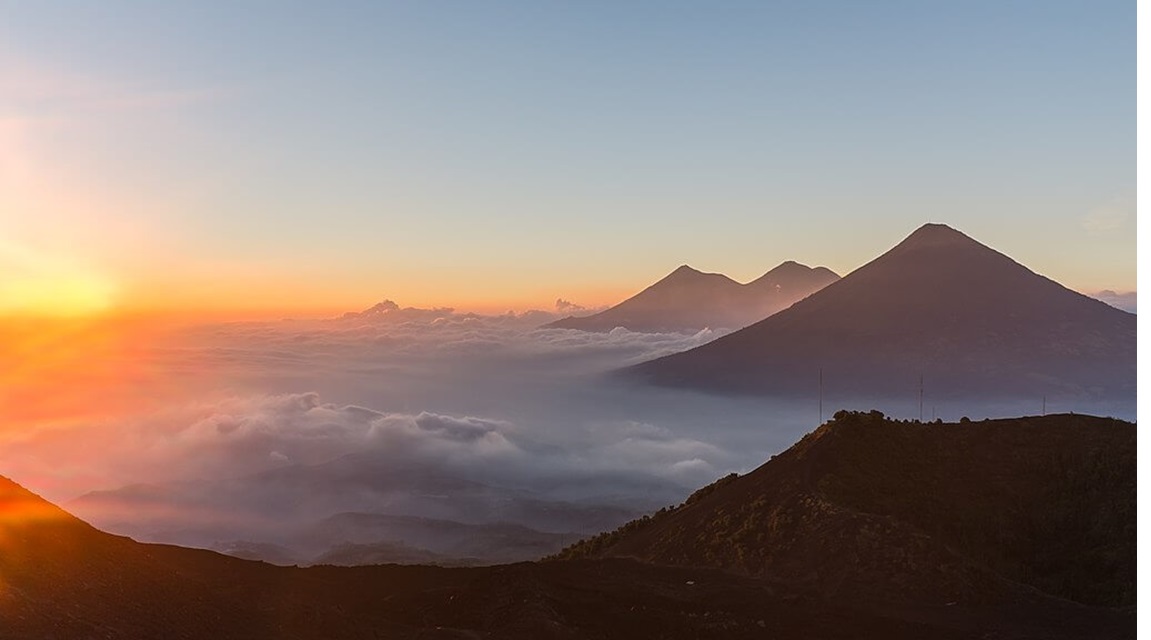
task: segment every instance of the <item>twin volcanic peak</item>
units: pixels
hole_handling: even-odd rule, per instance
[[[934,398],[1002,397],[1069,400],[1100,399],[1135,402],[1136,316],[1078,293],[1033,272],[1004,255],[943,224],[927,224],[876,259],[781,312],[700,347],[631,367],[625,372],[655,384],[728,392],[784,396],[813,396],[819,393],[819,378],[839,398],[910,396],[922,381]]]
[[[839,279],[838,275],[825,267],[812,268],[789,260],[779,265],[755,280],[742,284],[723,274],[705,273],[684,265],[634,296],[602,312],[582,317],[570,316],[549,324],[549,328],[564,328],[591,331],[609,331],[618,327],[640,332],[694,332],[707,328],[740,328],[771,315]]]

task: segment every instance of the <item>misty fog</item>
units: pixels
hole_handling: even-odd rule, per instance
[[[202,325],[170,333],[146,349],[147,389],[164,389],[164,401],[153,409],[97,419],[31,425],[5,438],[3,466],[14,479],[39,487],[97,526],[143,539],[221,548],[238,542],[279,544],[314,555],[342,542],[390,541],[418,547],[443,521],[471,525],[514,522],[540,532],[568,535],[541,543],[546,552],[581,535],[612,527],[645,512],[682,501],[690,492],[730,472],[748,472],[819,424],[818,403],[717,396],[630,384],[609,373],[615,369],[704,344],[727,331],[706,329],[694,335],[637,333],[619,329],[604,333],[538,328],[556,316],[542,312],[485,316],[442,309],[405,309],[386,302],[366,312],[328,320],[293,320]],[[354,532],[329,530],[331,517],[350,512],[435,519],[414,532],[391,521]],[[906,398],[850,405],[825,390],[824,418],[839,408],[878,408],[898,417],[916,417],[918,393],[909,387]],[[928,400],[928,413],[947,419],[1040,412],[1035,407],[937,407]],[[541,554],[533,545],[522,556]]]

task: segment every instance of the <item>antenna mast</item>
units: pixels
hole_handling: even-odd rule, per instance
[[[923,421],[923,377],[921,374],[919,377],[919,422],[922,423]]]
[[[822,426],[823,422],[823,370],[821,367],[819,370],[819,391],[818,395],[819,399],[819,422]]]

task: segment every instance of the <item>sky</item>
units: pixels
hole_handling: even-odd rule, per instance
[[[232,316],[323,313],[362,308],[387,297],[405,305],[484,311],[551,307],[558,297],[589,307],[615,303],[684,263],[747,281],[788,259],[850,273],[926,222],[947,223],[1067,286],[1084,292],[1136,289],[1136,5],[1130,2],[495,2],[152,2],[123,0],[0,2],[0,315],[171,311]]]

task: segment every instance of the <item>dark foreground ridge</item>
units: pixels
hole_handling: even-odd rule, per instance
[[[1120,400],[1135,405],[1136,316],[1073,291],[1022,266],[1010,258],[945,225],[931,224],[921,227],[885,254],[779,313],[695,349],[650,361],[625,370],[630,376],[656,384],[731,393],[815,397],[821,369],[827,389],[841,399],[904,396],[922,376],[933,397],[965,399],[1010,398],[1077,400]]]
[[[567,548],[559,557],[630,557],[661,564],[720,567],[745,575],[773,577],[826,598],[862,602],[980,603],[1037,602],[1056,597],[1089,605],[1134,606],[1136,574],[1135,426],[1131,423],[1076,414],[947,424],[894,421],[878,413],[843,412],[786,451],[744,477],[729,476],[695,493],[684,504]]]
[[[182,547],[139,543],[99,531],[8,480],[0,479],[0,632],[3,638],[750,638],[1134,638],[1134,425],[1076,415],[957,425],[900,424],[875,415],[843,413],[750,475],[730,478],[698,492],[687,504],[571,548],[560,561],[455,569],[415,566],[283,568]]]

